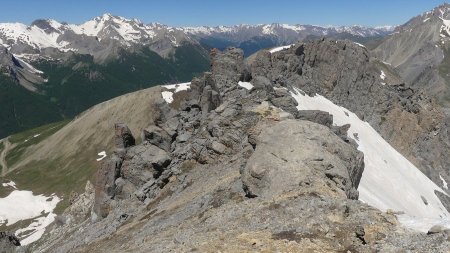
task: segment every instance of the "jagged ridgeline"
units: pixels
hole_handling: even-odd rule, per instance
[[[86,185],[84,193],[73,198],[70,205],[37,243],[28,246],[28,250],[48,252],[114,252],[211,251],[238,252],[246,251],[317,252],[393,252],[401,250],[416,250],[420,252],[446,252],[450,247],[444,227],[437,226],[449,218],[446,192],[417,169],[430,166],[434,163],[423,151],[422,156],[412,151],[426,141],[442,142],[432,129],[443,128],[440,107],[422,92],[405,86],[399,77],[381,75],[385,70],[366,48],[353,42],[324,39],[268,51],[261,51],[247,62],[241,49],[232,48],[222,52],[215,50],[211,51],[212,69],[187,84],[151,88],[152,96],[147,96],[150,110],[145,121],[136,124],[134,117],[99,125],[97,129],[109,142],[108,147],[98,145],[97,150],[107,149],[99,158],[95,181]],[[421,130],[403,136],[404,142],[398,142],[403,117],[417,123],[413,128]],[[432,120],[417,120],[425,115],[431,115]],[[402,149],[402,143],[410,143],[411,149]],[[445,150],[434,150],[444,159]],[[86,120],[92,110],[80,115]],[[421,158],[411,163],[405,157]],[[131,95],[120,100],[136,99]],[[112,112],[103,114],[109,118]]]

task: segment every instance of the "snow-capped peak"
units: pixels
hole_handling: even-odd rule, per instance
[[[103,20],[109,20],[115,17],[110,13],[106,13],[104,14],[100,17],[102,21]]]

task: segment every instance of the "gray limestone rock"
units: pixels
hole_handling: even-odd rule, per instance
[[[271,199],[281,195],[296,192],[310,191],[320,195],[333,195],[340,192],[350,198],[355,198],[353,191],[359,182],[364,167],[361,163],[361,157],[360,153],[337,137],[326,127],[307,121],[286,120],[267,128],[263,129],[259,137],[259,141],[255,151],[248,161],[242,172],[242,179],[248,196],[256,196],[267,199]],[[327,184],[327,180],[332,180],[336,193],[320,186]]]
[[[172,141],[172,137],[164,130],[156,126],[150,126],[143,130],[142,131],[142,140],[154,145],[166,151],[170,151]]]
[[[299,110],[295,115],[296,118],[301,120],[305,120],[317,123],[328,127],[331,128],[331,127],[333,123],[333,115],[332,115],[327,112],[316,110]]]

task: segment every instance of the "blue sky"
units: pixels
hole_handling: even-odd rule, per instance
[[[40,18],[50,18],[71,23],[81,23],[107,12],[129,18],[137,18],[146,23],[155,22],[176,26],[219,25],[275,23],[330,25],[348,25],[357,24],[371,26],[401,24],[419,14],[443,3],[443,1],[427,0],[325,0],[294,1],[280,0],[271,1],[259,0],[133,0],[13,0],[2,2],[2,14],[0,18],[0,22],[21,22],[29,24],[34,20]]]

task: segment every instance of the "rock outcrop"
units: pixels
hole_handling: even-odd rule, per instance
[[[340,198],[358,199],[358,193],[356,189],[364,169],[364,162],[363,155],[352,146],[344,142],[328,128],[308,121],[286,120],[263,130],[258,137],[258,145],[242,171],[242,179],[247,196],[268,199],[281,195],[312,194]]]
[[[19,239],[13,234],[5,232],[0,232],[0,253],[11,253],[15,252],[16,247],[21,245]]]
[[[212,70],[193,80],[189,91],[182,101],[175,101],[171,104],[161,103],[155,105],[161,113],[142,134],[143,143],[135,146],[129,145],[132,134],[122,126],[118,136],[118,151],[103,163],[98,173],[92,205],[97,219],[87,219],[74,227],[63,227],[58,231],[67,237],[48,236],[36,250],[50,252],[161,252],[165,251],[184,252],[244,252],[248,251],[313,252],[395,252],[400,250],[422,252],[446,252],[450,247],[447,236],[442,233],[423,234],[409,231],[400,226],[394,214],[384,213],[358,201],[358,187],[364,168],[363,155],[347,137],[348,126],[332,126],[332,115],[319,111],[298,112],[296,103],[289,91],[296,87],[310,94],[318,92],[339,103],[343,103],[371,123],[380,124],[382,110],[388,111],[401,99],[395,91],[377,84],[376,68],[369,61],[368,51],[352,42],[323,40],[316,42],[299,44],[288,50],[273,54],[262,51],[249,67],[244,63],[242,50],[232,48],[222,52],[212,51]],[[251,81],[255,86],[249,90],[238,85],[238,81]]]

